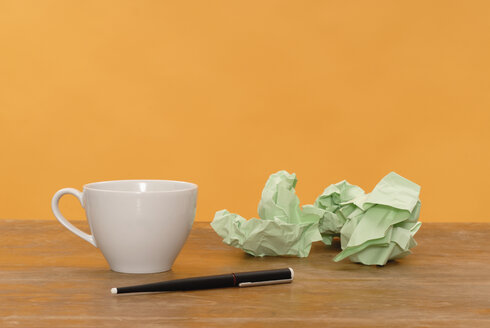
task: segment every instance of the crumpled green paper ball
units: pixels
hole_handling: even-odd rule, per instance
[[[353,204],[347,203],[354,199],[365,195],[364,191],[359,187],[351,184],[344,180],[336,184],[333,184],[326,188],[322,194],[317,198],[314,205],[307,205],[305,206],[319,208],[325,211],[319,223],[319,228],[323,242],[327,245],[331,245],[334,236],[339,236],[341,230],[346,221],[346,217],[357,207]]]
[[[410,249],[417,245],[413,237],[422,224],[418,221],[421,204],[419,200],[420,186],[406,179],[395,173],[391,172],[380,181],[371,193],[355,202],[356,209],[347,216],[346,221],[341,230],[341,241],[342,251],[333,260],[339,261],[347,257],[352,261],[368,265],[384,265],[390,260],[403,257],[411,253]]]
[[[261,200],[258,207],[258,212],[261,219],[254,219],[247,220],[240,216],[224,210],[216,212],[215,216],[211,224],[213,228],[223,239],[224,243],[241,249],[254,256],[268,256],[285,255],[303,257],[308,256],[312,242],[323,240],[318,228],[319,221],[324,212],[317,209],[301,210],[299,206],[299,200],[295,192],[296,176],[285,171],[279,171],[269,177],[263,190]]]
[[[384,265],[388,260],[400,258],[407,255],[416,244],[413,237],[420,227],[421,223],[417,222],[420,213],[419,186],[393,172],[384,177],[377,185],[370,194],[365,194],[361,188],[344,181],[328,186],[316,200],[314,204],[301,207],[295,189],[297,181],[296,176],[285,171],[279,171],[269,177],[263,190],[258,209],[260,219],[247,220],[226,210],[218,211],[211,225],[226,244],[239,248],[254,256],[268,256],[285,255],[303,257],[308,256],[313,242],[321,240],[327,245],[331,244],[334,237],[340,237],[342,250],[333,260],[339,261],[348,257],[351,261],[369,265]]]

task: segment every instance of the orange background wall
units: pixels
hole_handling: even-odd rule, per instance
[[[489,221],[490,147],[490,3],[486,1],[287,1],[44,1],[0,0],[0,218],[51,219],[50,200],[55,191],[63,187],[81,188],[86,183],[100,180],[142,178],[190,180],[200,185],[197,220],[211,221],[215,211],[225,208],[249,218],[255,215],[262,188],[269,174],[281,169],[298,173],[297,192],[303,204],[312,203],[327,185],[345,179],[370,191],[381,177],[393,170],[422,186],[422,221]],[[68,218],[83,218],[83,211],[74,199],[67,197],[61,204]]]

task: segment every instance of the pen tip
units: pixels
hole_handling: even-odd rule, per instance
[[[112,288],[111,291],[112,294],[117,294],[117,288]]]
[[[290,266],[289,269],[291,273],[291,280],[295,279],[294,278],[294,271]]]

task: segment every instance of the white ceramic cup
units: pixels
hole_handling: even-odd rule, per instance
[[[161,272],[169,270],[184,244],[191,229],[194,220],[197,198],[197,185],[185,182],[164,180],[121,180],[91,183],[83,186],[83,192],[70,188],[61,189],[54,196],[52,200],[52,209],[55,216],[62,225],[75,234],[101,250],[111,269],[118,272],[129,273],[150,273]],[[78,229],[65,219],[59,209],[59,199],[66,194],[71,194],[77,197],[85,211],[92,235],[90,235]]]

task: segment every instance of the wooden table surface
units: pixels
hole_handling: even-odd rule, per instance
[[[192,233],[170,272],[141,275],[123,274],[110,271],[99,250],[67,231],[56,221],[34,221],[0,220],[0,327],[181,327],[250,327],[274,325],[284,327],[312,326],[335,327],[490,327],[490,224],[449,224],[425,223],[415,238],[419,244],[414,250],[414,254],[383,267],[358,265],[345,260],[337,264],[331,260],[339,250],[339,244],[327,247],[320,243],[315,243],[308,258],[277,257],[255,258],[224,244],[207,223],[195,223]],[[276,268],[291,267],[295,270],[295,281],[291,284],[258,287],[150,294],[111,295],[109,288],[192,276]],[[86,228],[86,223],[78,222],[78,226]]]

